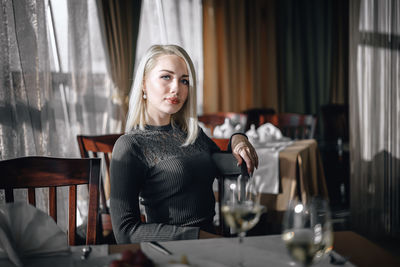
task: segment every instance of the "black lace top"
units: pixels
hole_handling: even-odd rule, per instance
[[[215,213],[215,201],[212,186],[213,181],[216,176],[216,168],[211,159],[211,153],[219,150],[215,143],[200,129],[198,138],[194,144],[183,147],[186,135],[183,131],[170,125],[165,126],[146,126],[145,130],[136,129],[120,137],[114,147],[111,164],[111,185],[110,208],[114,233],[118,243],[132,243],[155,240],[196,239],[200,229],[210,229]],[[140,222],[139,195],[141,203],[145,208],[147,223]]]

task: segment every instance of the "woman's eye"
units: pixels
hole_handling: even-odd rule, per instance
[[[181,82],[185,85],[189,85],[189,81],[190,80],[184,79],[183,78]]]
[[[161,76],[162,79],[169,80],[170,79],[170,75],[165,75]]]

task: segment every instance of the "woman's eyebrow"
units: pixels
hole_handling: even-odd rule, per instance
[[[170,70],[165,69],[161,69],[161,70],[158,71],[161,72],[167,72],[173,74],[174,74],[176,73]],[[184,74],[180,77],[189,77],[189,75],[188,74]]]
[[[158,71],[161,72],[167,72],[173,74],[174,74],[174,72],[170,70],[165,69],[161,69],[161,70]]]

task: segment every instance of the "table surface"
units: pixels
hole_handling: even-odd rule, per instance
[[[334,250],[338,253],[349,258],[350,263],[359,266],[400,266],[400,260],[367,239],[356,233],[351,231],[334,232]],[[267,236],[246,237],[244,244],[246,248],[244,251],[254,250],[248,257],[248,266],[266,266],[265,261],[257,263],[256,259],[261,260],[264,254],[268,256],[268,261],[276,266],[291,266],[289,257],[279,235],[271,235]],[[207,260],[213,259],[213,253],[228,253],[233,260],[236,255],[236,253],[232,246],[235,246],[237,241],[235,238],[218,238],[216,239],[208,239],[180,241],[160,242],[166,247],[174,253],[190,255],[196,250],[202,251],[195,253],[202,257],[209,253]],[[148,249],[142,245],[138,244],[128,244],[124,245],[109,245],[109,254],[120,253],[125,250],[131,250],[135,251],[141,248],[148,253]],[[332,266],[327,259],[317,266]],[[263,249],[262,254],[259,249]],[[351,264],[346,264],[346,265],[351,266]]]

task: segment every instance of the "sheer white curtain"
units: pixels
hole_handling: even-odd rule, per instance
[[[0,18],[0,160],[29,155],[42,155],[66,157],[80,157],[76,136],[78,134],[102,134],[119,130],[121,119],[113,115],[119,107],[112,102],[113,86],[108,75],[97,15],[95,0],[18,0],[10,1],[2,0]],[[59,216],[65,216],[67,201],[65,205],[58,207]],[[40,197],[38,206],[43,209],[47,209],[47,203]],[[58,196],[62,199],[68,197],[61,192]],[[20,197],[24,197],[25,193],[21,191]],[[62,226],[64,220],[59,220]]]
[[[203,61],[202,4],[202,0],[170,0],[166,1],[158,0],[147,0],[142,2],[142,6],[139,30],[139,34],[137,42],[136,59],[135,69],[142,56],[149,47],[154,44],[176,44],[182,46],[188,53],[193,61],[197,76],[197,99],[198,113],[202,113],[203,89]]]
[[[351,210],[353,226],[357,229],[371,236],[384,234],[390,236],[400,236],[400,2],[395,0],[362,0],[360,1],[350,1],[350,96],[351,150]]]

